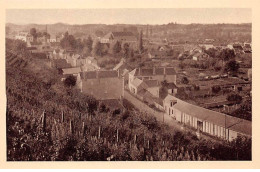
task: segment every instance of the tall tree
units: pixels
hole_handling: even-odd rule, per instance
[[[142,39],[143,35],[142,29],[139,36],[139,52],[142,53],[143,51],[143,37]]]
[[[123,49],[124,57],[127,58],[129,57],[130,47],[129,49],[129,45],[130,44],[126,43],[123,45]]]
[[[31,28],[30,31],[30,33],[33,37],[33,41],[36,41],[37,37],[37,32],[35,28]]]
[[[93,41],[91,37],[92,36],[88,36],[88,37],[85,43],[86,43],[86,45],[89,50],[90,53],[92,50],[93,45]]]
[[[238,63],[234,60],[232,60],[228,62],[225,66],[225,70],[226,72],[230,72],[234,74],[236,74],[238,72],[239,68],[240,68],[239,63]]]
[[[120,52],[122,48],[121,49],[121,44],[118,40],[114,45],[113,49],[113,53],[116,54]]]
[[[67,31],[64,35],[63,39],[60,41],[60,46],[61,44],[62,48],[67,49],[76,49],[77,47],[77,42],[73,35],[69,35]]]

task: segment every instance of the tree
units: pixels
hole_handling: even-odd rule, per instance
[[[224,66],[224,63],[227,61],[234,59],[235,55],[235,54],[234,50],[228,49],[224,49],[220,52],[219,57],[222,61],[222,66]]]
[[[129,57],[130,47],[129,49],[129,45],[130,44],[126,43],[123,45],[123,49],[124,57],[127,58]]]
[[[216,94],[220,92],[221,91],[221,87],[219,86],[212,86],[212,92]]]
[[[73,35],[69,35],[67,31],[66,33],[65,33],[63,38],[60,42],[61,47],[65,49],[76,49],[77,47],[77,42]]]
[[[139,53],[142,53],[143,51],[143,39],[142,41],[143,34],[142,30],[141,30],[139,38]]]
[[[84,50],[85,48],[84,53],[88,54],[91,53],[91,52],[93,48],[92,49],[93,45],[93,41],[91,37],[92,36],[88,36],[88,38],[83,40],[84,48]]]
[[[37,37],[37,32],[35,28],[31,28],[30,31],[30,33],[33,37],[33,41],[36,41]]]
[[[71,75],[67,77],[64,82],[65,86],[70,87],[70,88],[76,85],[76,77],[72,75]]]
[[[184,84],[188,84],[189,82],[188,78],[187,77],[183,77],[182,80],[183,85]]]
[[[228,101],[233,101],[237,103],[238,104],[242,102],[242,96],[238,95],[240,94],[233,94],[235,93],[228,95],[227,98]]]
[[[239,63],[238,63],[234,60],[232,60],[228,62],[225,66],[225,71],[228,72],[237,73],[239,69],[240,68]]]
[[[118,40],[114,45],[113,49],[113,53],[116,54],[120,52],[122,48],[121,49],[121,44]]]
[[[108,49],[107,45],[103,44],[99,41],[97,41],[94,47],[93,52],[94,55],[101,56],[101,57],[107,54],[108,50]]]

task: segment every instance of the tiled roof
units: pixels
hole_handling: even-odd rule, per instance
[[[137,78],[136,78],[132,81],[132,85],[136,86],[134,87],[139,87],[143,82],[143,81]]]
[[[135,35],[131,32],[112,32],[112,33],[114,37],[127,36],[133,36]]]
[[[249,121],[234,117],[221,113],[207,109],[194,105],[190,104],[175,97],[171,95],[169,95],[163,100],[174,100],[178,102],[173,107],[177,109],[184,113],[188,114],[197,118],[203,120],[207,121],[219,126],[224,127],[226,123],[226,128],[230,129],[234,131],[248,135],[252,135],[252,123]]]
[[[172,67],[165,67],[163,68],[137,68],[130,72],[130,74],[131,74],[135,76],[145,76],[160,75],[164,75],[164,71],[165,69],[165,74],[168,75],[175,75],[176,73],[175,69]]]
[[[66,74],[64,75],[69,74],[76,74],[81,72],[81,68],[80,67],[76,67],[74,68],[69,68],[63,69],[63,74]]]
[[[158,87],[159,86],[159,82],[156,80],[144,80],[144,83],[149,87],[147,88],[154,87]]]
[[[98,74],[99,78],[111,78],[118,77],[118,72],[116,71],[99,71]]]
[[[72,66],[70,64],[69,65],[65,59],[54,59],[54,63],[56,67],[57,68],[61,68],[62,69],[67,68],[71,68]]]
[[[168,84],[164,86],[168,89],[173,89],[178,87],[173,83],[166,83]]]
[[[88,79],[103,78],[113,78],[118,77],[118,72],[116,71],[86,71],[88,72],[84,72],[82,73],[83,79]]]

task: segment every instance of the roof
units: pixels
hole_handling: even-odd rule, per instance
[[[103,78],[114,78],[118,77],[118,72],[116,71],[86,71],[88,72],[83,72],[82,75],[84,79],[88,79]]]
[[[73,58],[79,59],[78,58],[81,56],[78,54],[73,54]]]
[[[62,68],[63,72],[64,75],[69,74],[76,74],[81,72],[81,68],[80,67],[76,67],[74,68],[69,68],[63,69]]]
[[[54,63],[56,67],[57,68],[61,68],[62,69],[67,68],[71,68],[72,66],[70,64],[69,65],[65,59],[54,59]]]
[[[133,36],[135,35],[131,32],[112,32],[113,36],[115,37],[128,36]]]
[[[203,120],[213,123],[218,126],[225,127],[225,123],[227,128],[237,132],[248,135],[252,136],[252,123],[249,121],[238,118],[214,111],[200,107],[200,106],[193,105],[179,99],[171,95],[168,95],[164,100],[168,101],[169,100],[174,100],[178,102],[172,106],[175,106],[173,107],[183,112],[184,113],[188,114],[197,118]]]
[[[151,68],[137,68],[130,72],[130,74],[134,75],[135,76],[144,76],[159,75],[164,75],[164,71],[166,75],[176,75],[176,72],[174,68],[172,67],[166,67],[160,68],[160,67],[158,68],[155,67]]]
[[[143,81],[137,78],[136,78],[132,81],[132,85],[136,86],[134,87],[139,87],[143,82]]]
[[[168,83],[164,86],[168,89],[173,89],[178,87],[173,83]]]
[[[158,87],[159,86],[159,82],[156,80],[144,80],[145,85],[146,84],[148,88],[153,87]]]
[[[121,60],[113,69],[113,70],[117,70],[123,67],[125,63],[125,61],[126,60],[122,59]]]

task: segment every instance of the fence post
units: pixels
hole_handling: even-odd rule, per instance
[[[70,120],[70,134],[73,134],[74,130],[73,132],[73,122],[74,121]]]
[[[117,131],[117,143],[119,139],[118,135],[119,137],[118,128]]]
[[[61,121],[64,122],[64,112],[62,111],[61,117]]]
[[[42,124],[42,127],[44,132],[45,132],[46,126],[46,114],[44,109],[42,116],[42,120],[41,118],[42,122],[41,120]]]
[[[100,139],[101,131],[101,127],[99,125],[98,134],[98,139]]]

